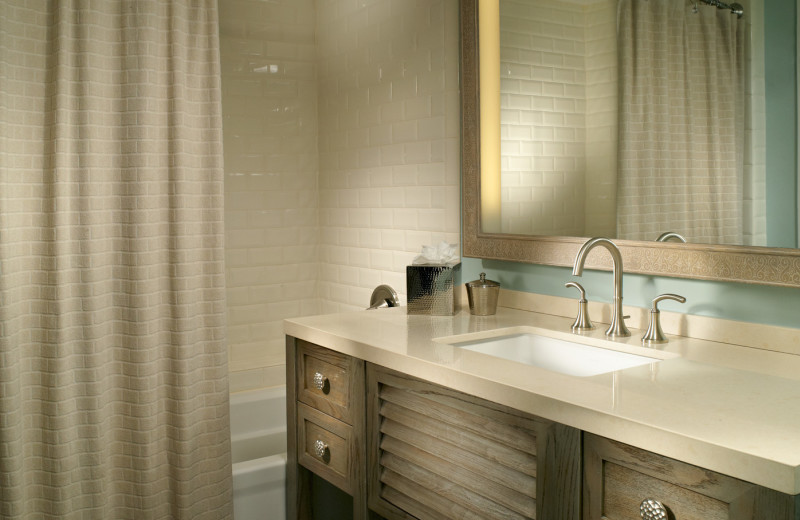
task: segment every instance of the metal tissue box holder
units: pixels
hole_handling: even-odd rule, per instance
[[[408,302],[407,314],[440,315],[455,315],[454,280],[455,272],[460,269],[460,263],[456,264],[436,265],[410,265],[406,267],[407,298]]]

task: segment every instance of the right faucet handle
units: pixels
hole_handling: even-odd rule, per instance
[[[575,282],[567,282],[564,287],[573,287],[579,290],[580,294],[578,314],[575,321],[571,327],[572,332],[577,332],[595,329],[589,317],[588,310],[588,301],[586,298],[584,288],[579,284]]]
[[[658,304],[660,301],[668,299],[677,301],[685,304],[686,298],[676,294],[667,293],[658,296],[652,300],[652,309],[650,310],[650,314],[648,328],[642,339],[643,344],[664,343],[668,341],[664,335],[660,325],[660,312],[658,308]]]

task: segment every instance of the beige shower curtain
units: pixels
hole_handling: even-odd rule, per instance
[[[224,335],[223,184],[216,0],[15,0],[0,2],[0,518],[7,519],[215,519],[231,517],[231,478],[226,347]]]
[[[746,172],[744,163],[745,101],[744,22],[728,11],[699,4],[694,10],[694,2],[683,0],[619,0],[618,39],[620,75],[620,133],[617,220],[619,238],[652,241],[665,231],[677,232],[691,242],[733,244],[743,244],[743,195]]]

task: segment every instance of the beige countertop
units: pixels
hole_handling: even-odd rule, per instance
[[[491,335],[524,330],[569,340],[576,337],[567,331],[573,319],[501,307],[496,316],[476,317],[463,310],[451,317],[411,316],[403,307],[300,318],[285,320],[286,334],[383,366],[513,408],[789,494],[800,494],[800,355],[675,336],[650,354],[663,358],[660,362],[588,377],[570,376],[458,348],[435,340],[463,334]],[[597,329],[581,336],[585,342],[635,352],[641,348],[641,330],[632,329],[633,335],[625,340],[608,342],[599,323]]]

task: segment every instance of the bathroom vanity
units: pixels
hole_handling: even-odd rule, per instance
[[[452,317],[407,316],[403,307],[287,320],[288,518],[312,518],[312,473],[352,496],[354,518],[444,518],[635,519],[644,518],[797,520],[800,516],[800,383],[791,377],[799,356],[709,341],[675,337],[661,349],[649,349],[653,362],[586,376],[570,375],[456,346],[461,341],[484,340],[511,333],[531,332],[561,341],[576,339],[586,345],[637,355],[643,353],[637,338],[609,342],[597,331],[576,337],[569,333],[570,318],[504,308],[492,317],[477,317],[463,311]]]

